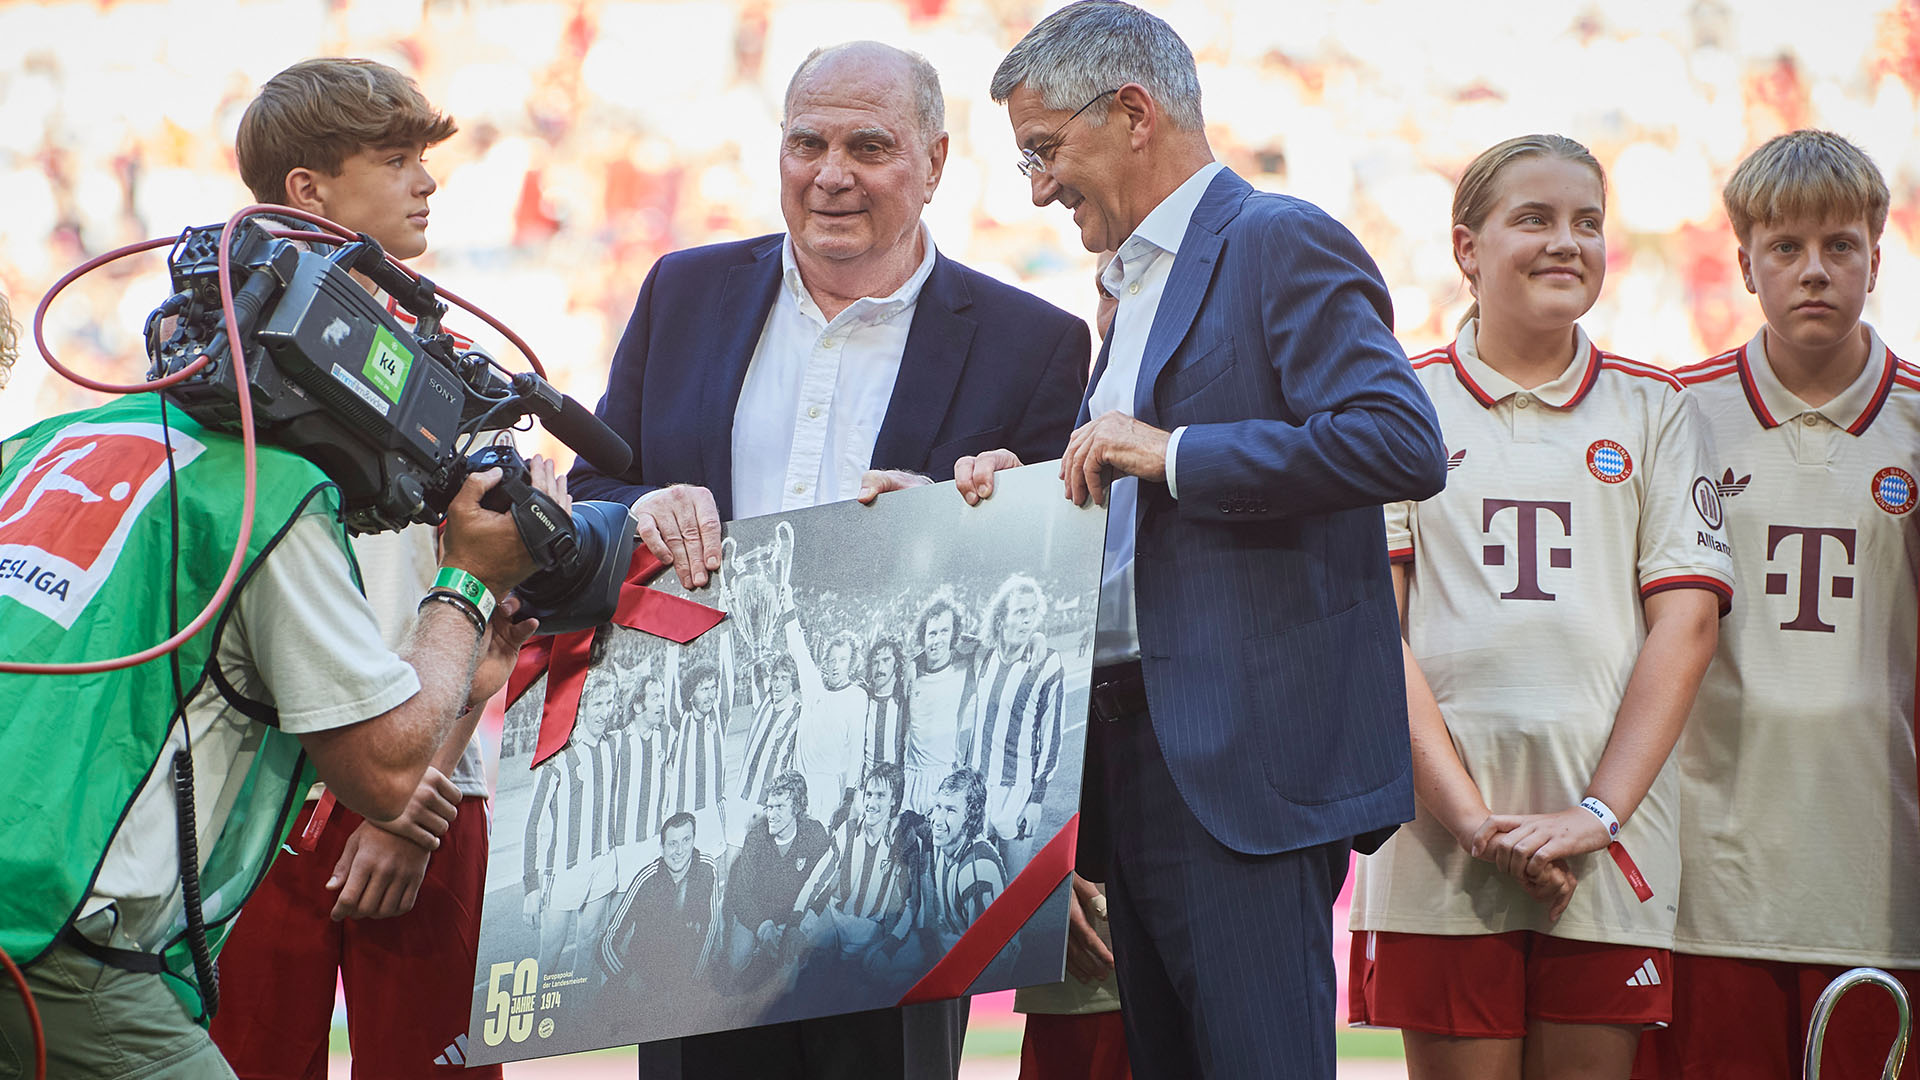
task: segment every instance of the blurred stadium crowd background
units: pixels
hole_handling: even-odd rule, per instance
[[[942,251],[1090,316],[1092,257],[1080,250],[1067,214],[1032,207],[1002,110],[984,92],[995,64],[1053,0],[172,0],[0,0],[0,282],[24,322],[54,279],[81,260],[129,241],[220,220],[248,200],[230,150],[239,115],[264,78],[301,57],[332,54],[373,56],[410,72],[462,130],[428,156],[438,180],[423,271],[499,315],[532,343],[562,387],[592,402],[643,276],[662,252],[778,230],[777,127],[786,79],[813,46],[869,36],[922,51],[942,73],[953,145],[945,179],[927,216]],[[1878,290],[1866,313],[1898,351],[1920,340],[1920,107],[1920,0],[1689,0],[1536,3],[1531,0],[1145,0],[1183,34],[1197,53],[1213,147],[1253,184],[1317,201],[1361,236],[1392,288],[1399,333],[1411,352],[1446,340],[1468,299],[1448,252],[1448,210],[1454,177],[1475,152],[1510,134],[1553,129],[1588,142],[1610,170],[1609,281],[1586,326],[1609,349],[1664,366],[1679,366],[1745,340],[1758,315],[1739,282],[1717,188],[1741,154],[1776,132],[1810,124],[1839,130],[1874,154],[1895,191]],[[63,294],[48,318],[50,345],[83,372],[137,378],[141,320],[167,291],[159,254],[123,261]],[[91,399],[25,356],[0,404],[5,430]]]
[[[367,55],[408,71],[462,129],[427,157],[438,180],[423,271],[511,324],[535,347],[560,387],[592,403],[641,282],[657,257],[677,248],[780,230],[776,151],[782,96],[788,76],[813,46],[871,37],[923,52],[942,73],[952,145],[945,178],[926,216],[945,253],[1091,317],[1093,264],[1065,213],[1032,207],[1004,114],[984,92],[999,58],[1057,0],[55,0],[0,0],[0,283],[23,323],[58,276],[85,259],[127,242],[221,220],[248,201],[231,153],[238,118],[262,81],[291,62],[314,55]],[[1254,185],[1315,200],[1359,234],[1391,285],[1399,335],[1411,353],[1445,342],[1469,300],[1448,251],[1452,183],[1474,153],[1511,134],[1555,130],[1587,142],[1610,171],[1609,281],[1585,326],[1608,349],[1663,366],[1678,367],[1744,341],[1760,316],[1740,284],[1718,188],[1741,155],[1775,133],[1807,125],[1836,129],[1873,154],[1894,190],[1878,286],[1866,313],[1897,352],[1920,353],[1920,0],[1567,0],[1147,0],[1195,49],[1213,148]],[[168,291],[158,253],[128,259],[68,290],[49,314],[48,343],[64,361],[95,377],[132,382],[144,368],[137,337],[145,315]],[[0,432],[96,400],[44,368],[28,347],[0,401]],[[515,365],[512,350],[470,319],[453,321]]]

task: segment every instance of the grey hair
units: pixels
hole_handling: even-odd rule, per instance
[[[788,84],[783,101],[783,126],[791,113],[794,95],[803,80],[826,62],[844,51],[877,49],[896,55],[905,61],[909,70],[910,90],[916,123],[922,136],[930,142],[944,131],[944,98],[937,71],[925,57],[917,53],[876,41],[862,40],[815,48],[798,67]]]
[[[1164,20],[1120,0],[1080,0],[1056,11],[1039,22],[1005,57],[994,74],[989,92],[995,103],[1004,103],[1021,84],[1030,84],[1047,110],[1076,110],[1102,93],[1133,82],[1145,88],[1175,128],[1196,132],[1204,129],[1200,89],[1194,57],[1188,47]],[[1083,119],[1093,127],[1105,123],[1105,110],[1089,110]]]

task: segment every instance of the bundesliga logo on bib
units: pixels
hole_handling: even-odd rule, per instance
[[[1871,494],[1876,504],[1885,512],[1895,515],[1903,515],[1913,509],[1916,501],[1916,486],[1914,477],[1906,471],[1897,467],[1888,467],[1881,470],[1874,476],[1871,487]]]
[[[1630,478],[1633,468],[1632,459],[1623,446],[1611,440],[1601,439],[1592,443],[1587,449],[1586,462],[1588,470],[1596,479],[1609,484],[1616,484]]]
[[[0,497],[0,596],[10,597],[69,628],[115,565],[135,520],[166,481],[167,449],[160,426],[149,424],[72,425],[41,450]],[[203,452],[203,444],[177,431],[171,434],[177,465],[184,466]]]

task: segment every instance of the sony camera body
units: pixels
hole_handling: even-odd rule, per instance
[[[223,226],[188,229],[169,254],[173,294],[148,320],[149,379],[172,375],[204,354],[210,362],[193,376],[162,391],[168,399],[208,428],[231,431],[240,424],[238,364],[244,362],[257,436],[312,460],[340,487],[345,526],[355,534],[395,530],[413,522],[438,523],[469,473],[500,467],[505,475],[482,504],[512,515],[540,570],[517,590],[545,633],[566,632],[610,619],[634,543],[626,507],[616,503],[575,502],[570,514],[530,485],[527,465],[510,446],[469,447],[479,433],[538,415],[555,435],[611,474],[626,471],[631,455],[625,444],[587,411],[534,374],[504,375],[483,352],[463,348],[439,326],[445,311],[430,280],[411,277],[390,264],[377,243],[364,235],[324,253],[272,235],[258,217],[237,225],[229,257],[240,346],[228,341],[220,300],[219,251]],[[356,270],[373,280],[417,319],[408,329],[351,275]]]

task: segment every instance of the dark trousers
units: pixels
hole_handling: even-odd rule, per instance
[[[1111,723],[1092,721],[1089,737],[1102,742],[1105,807],[1111,842],[1108,886],[1118,977],[1133,1073],[1144,1080],[1159,1078],[1298,1078],[1330,1080],[1334,1077],[1336,976],[1332,956],[1331,906],[1345,879],[1350,845],[1344,841],[1272,855],[1246,855],[1222,846],[1194,817],[1167,768],[1147,715]]]
[[[970,999],[961,999],[826,1017],[702,1035],[639,1046],[640,1080],[914,1080],[957,1077]]]

